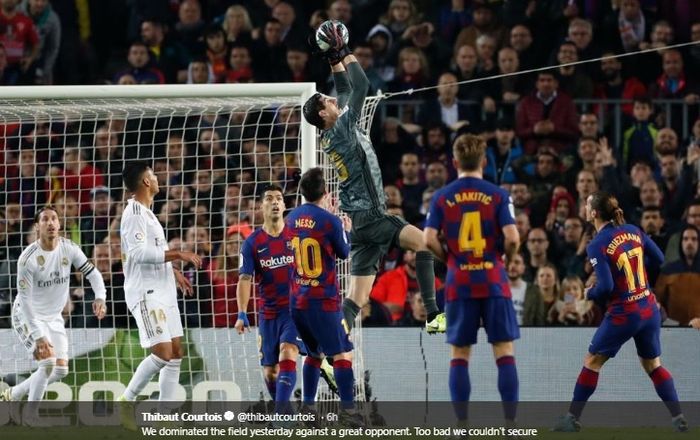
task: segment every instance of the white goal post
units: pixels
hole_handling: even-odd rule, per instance
[[[317,130],[300,116],[300,106],[317,91],[313,83],[248,84],[3,87],[0,99],[0,127],[4,127],[4,165],[0,177],[5,192],[0,202],[0,211],[9,221],[8,239],[0,242],[6,259],[0,262],[0,281],[0,303],[0,388],[23,378],[36,366],[8,328],[10,303],[15,296],[14,277],[17,254],[32,239],[30,211],[47,202],[62,203],[60,214],[65,235],[80,240],[87,256],[99,261],[98,248],[105,248],[109,258],[104,266],[109,273],[108,302],[113,319],[98,323],[90,320],[89,285],[78,279],[71,281],[71,297],[64,316],[71,341],[71,373],[65,381],[50,388],[62,398],[88,396],[92,392],[116,392],[120,382],[124,386],[143,353],[133,335],[135,327],[109,289],[120,274],[110,271],[119,265],[117,228],[123,192],[109,183],[118,181],[123,163],[134,158],[151,160],[159,177],[167,181],[153,211],[166,226],[166,234],[173,244],[207,255],[210,263],[227,260],[224,249],[235,248],[226,237],[244,235],[242,226],[260,227],[259,208],[254,200],[259,185],[278,180],[296,193],[294,169],[324,168],[331,192],[337,192],[336,172],[317,148]],[[224,315],[235,301],[230,295],[228,278],[218,284],[214,263],[200,274],[191,274],[200,295],[192,300],[179,300],[183,310],[188,350],[194,357],[182,367],[181,382],[187,399],[256,400],[265,389],[261,377],[255,337],[237,335]],[[364,399],[364,364],[361,353],[362,333],[360,325],[351,335],[357,351],[354,364],[359,399]],[[71,164],[76,164],[78,177],[88,166],[104,176],[87,185],[79,178],[77,188],[69,186]],[[96,212],[98,193],[108,192],[112,198],[103,219]],[[362,125],[367,131],[379,98],[368,98]],[[348,293],[348,264],[338,266],[343,294]],[[102,148],[108,156],[98,158]],[[74,149],[77,158],[67,156]]]

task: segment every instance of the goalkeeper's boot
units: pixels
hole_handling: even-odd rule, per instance
[[[428,334],[446,333],[446,317],[444,313],[439,313],[432,321],[426,322],[425,327]]]
[[[579,432],[581,429],[581,425],[579,421],[571,414],[567,414],[567,415],[560,417],[552,429],[552,431],[557,432]]]
[[[688,432],[689,428],[688,424],[683,414],[680,414],[672,419],[672,425],[675,432],[683,433]]]
[[[328,361],[326,357],[324,357],[321,363],[320,368],[320,374],[326,383],[331,392],[338,396],[338,389],[334,374],[334,370]]]
[[[122,395],[117,399],[118,405],[119,414],[121,423],[124,428],[131,431],[137,431],[138,428],[136,422],[134,412],[134,402],[129,401]]]

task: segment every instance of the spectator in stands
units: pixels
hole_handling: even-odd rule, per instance
[[[0,328],[7,328],[11,327],[12,290],[14,287],[12,283],[13,274],[16,274],[16,264],[13,263],[19,258],[19,254],[12,255],[8,243],[7,224],[4,212],[0,209]]]
[[[578,126],[581,133],[581,138],[591,138],[598,139],[600,133],[599,132],[600,128],[599,124],[598,117],[595,113],[581,113]]]
[[[540,144],[546,142],[558,151],[562,151],[574,141],[578,134],[577,122],[578,118],[573,101],[565,94],[558,92],[558,82],[554,74],[550,71],[541,71],[537,76],[535,93],[524,97],[519,104],[517,111],[516,133],[524,144],[525,152],[532,155]]]
[[[586,257],[585,245],[582,247],[581,243],[584,238],[584,221],[579,217],[568,217],[564,222],[563,233],[563,237],[555,237],[554,245],[556,249],[557,260],[560,273],[568,275],[575,275],[580,276],[579,270]]]
[[[445,186],[449,178],[448,171],[445,165],[442,161],[437,160],[429,163],[425,170],[425,179],[427,186],[426,191],[430,190],[433,192]],[[425,201],[425,190],[423,200]]]
[[[700,237],[700,233],[697,227],[692,225],[686,225],[681,232],[681,240],[679,252],[680,258],[666,263],[662,268],[655,287],[655,292],[660,303],[665,310],[669,318],[684,326],[689,324],[691,319],[700,315],[700,297],[698,293],[700,286],[700,261],[698,249],[698,244]]]
[[[579,326],[592,326],[597,325],[602,317],[600,312],[594,305],[592,301],[587,301],[584,294],[584,285],[581,279],[576,276],[566,276],[561,283],[561,288],[557,298],[548,313],[547,322],[552,325]]]
[[[227,9],[223,19],[222,26],[226,36],[226,40],[231,44],[242,44],[249,45],[252,41],[251,33],[253,26],[247,9],[241,5],[232,5]]]
[[[408,309],[397,323],[397,326],[404,327],[423,327],[427,318],[427,311],[423,302],[422,295],[414,293],[408,297],[407,305]]]
[[[529,163],[532,156],[524,155],[519,158],[514,165],[514,169],[518,180],[527,184],[531,195],[532,208],[530,212],[534,225],[541,225],[545,222],[546,211],[550,201],[550,195],[552,191],[557,185],[561,184],[562,175],[559,171],[561,165],[557,154],[551,147],[541,147],[535,157],[534,171]]]
[[[202,53],[203,45],[201,40],[202,34],[205,28],[206,24],[202,17],[201,6],[199,0],[184,0],[179,4],[178,15],[178,20],[175,24],[175,31],[177,34],[177,38],[184,46],[190,56],[195,56]]]
[[[510,46],[517,52],[519,59],[519,65],[521,70],[528,70],[532,68],[541,66],[543,56],[533,44],[533,37],[530,28],[524,24],[518,24],[513,26],[510,32],[509,39]]]
[[[238,308],[236,298],[236,288],[238,280],[239,258],[241,243],[253,232],[250,228],[237,224],[233,224],[228,229],[221,244],[207,269],[212,283],[212,293],[213,326],[218,327],[232,327],[237,318]],[[250,301],[248,311],[254,318],[255,301]]]
[[[399,52],[398,61],[395,77],[388,85],[389,90],[394,92],[423,87],[428,85],[431,79],[430,68],[427,59],[422,51],[413,47],[405,47]]]
[[[189,64],[187,70],[187,77],[186,84],[210,84],[216,82],[216,78],[214,74],[212,66],[208,63],[206,59],[194,59]]]
[[[544,309],[549,311],[558,298],[559,296],[560,286],[559,279],[556,267],[552,264],[548,262],[545,262],[537,268],[534,284],[538,287],[540,295],[544,304]]]
[[[496,105],[499,104],[501,110],[506,117],[515,119],[515,107],[520,98],[526,94],[529,90],[530,81],[527,75],[520,74],[518,75],[506,76],[500,79],[489,81],[489,97],[493,102],[484,101],[484,107],[489,111],[496,111]],[[498,74],[514,74],[519,70],[520,66],[517,52],[512,47],[504,47],[498,51]]]
[[[290,82],[316,82],[317,84],[321,84],[325,78],[317,76],[312,70],[312,65],[308,51],[305,46],[292,46],[287,49],[286,59],[287,73],[283,80]]]
[[[578,50],[579,59],[584,60],[591,59],[599,57],[599,51],[597,47],[593,42],[593,27],[591,22],[587,20],[579,18],[574,18],[569,23],[567,34],[567,40],[573,42]],[[586,70],[591,71],[590,63],[589,66]]]
[[[576,217],[577,213],[576,204],[573,197],[565,189],[561,191],[553,192],[549,209],[545,223],[545,228],[552,237],[556,246],[557,240],[563,239],[565,223],[568,218]]]
[[[513,184],[517,181],[516,175],[513,166],[513,162],[517,161],[523,154],[522,146],[517,138],[516,139],[512,122],[506,119],[502,118],[497,121],[496,126],[495,137],[489,143],[486,154],[487,160],[487,164],[484,170],[484,178],[498,185],[505,183]]]
[[[30,0],[21,4],[20,8],[21,12],[32,20],[35,26],[39,36],[39,51],[38,56],[35,61],[36,65],[34,83],[48,85],[53,84],[53,71],[55,63],[59,53],[59,49],[61,41],[61,23],[58,16],[51,6],[48,0]]]
[[[328,19],[341,21],[345,24],[349,31],[350,42],[350,46],[353,47],[359,42],[360,36],[366,35],[367,29],[366,24],[366,20],[362,20],[363,17],[354,20],[352,3],[348,0],[336,0],[331,2],[327,11]]]
[[[558,74],[559,90],[566,93],[569,96],[575,99],[589,98],[592,96],[594,87],[593,82],[584,69],[574,66],[558,67]],[[558,63],[563,64],[575,63],[579,61],[579,57],[576,45],[571,41],[565,41],[559,47],[556,59]]]
[[[61,224],[63,236],[71,240],[78,245],[82,245],[82,235],[80,221],[80,211],[78,201],[74,193],[67,192],[57,195],[52,203],[56,208]]]
[[[374,65],[382,79],[386,82],[390,82],[394,77],[396,67],[394,61],[390,59],[389,52],[393,45],[393,36],[390,30],[385,26],[381,24],[376,24],[369,32],[367,36],[367,41],[372,47],[374,58]]]
[[[634,120],[633,125],[624,131],[623,136],[623,144],[619,156],[619,162],[624,170],[629,172],[633,164],[640,161],[643,161],[656,167],[656,158],[654,150],[655,141],[658,134],[658,130],[650,120],[653,109],[651,100],[646,96],[638,96],[634,98],[633,109],[633,114]]]
[[[536,286],[523,280],[522,277],[525,271],[524,256],[517,252],[508,263],[506,269],[514,307],[519,326],[541,326],[545,325],[546,312],[542,298]]]
[[[17,167],[10,168],[6,171],[5,178],[0,183],[2,189],[4,204],[13,203],[19,203],[22,207],[22,217],[28,219],[33,219],[36,211],[39,207],[45,205],[49,194],[49,182],[44,174],[45,170],[37,164],[36,157],[36,153],[33,148],[26,147],[19,151],[19,162]]]
[[[497,71],[495,60],[495,56],[497,48],[496,40],[491,35],[485,34],[479,36],[476,41],[476,49],[478,61],[477,66],[477,70],[480,76],[486,77],[494,75],[498,72]]]
[[[261,38],[255,40],[253,44],[254,50],[254,67],[256,74],[256,80],[261,82],[268,81],[280,81],[286,69],[286,48],[282,40],[282,26],[280,22],[274,18],[270,18],[265,22]]]
[[[254,73],[252,67],[252,58],[249,47],[241,44],[237,44],[230,47],[229,62],[225,82],[230,83],[246,83],[254,81]]]
[[[384,188],[387,206],[390,207],[401,207],[403,204],[403,197],[401,192],[397,186],[393,185],[385,185]]]
[[[674,39],[674,30],[671,24],[665,20],[660,20],[655,22],[651,30],[649,41],[642,41],[639,45],[640,50],[650,49],[660,49],[672,44]]]
[[[180,43],[172,38],[168,33],[166,25],[157,19],[146,19],[141,24],[141,38],[143,42],[148,47],[151,66],[156,68],[162,72],[167,83],[185,83],[187,76],[187,68],[190,58],[185,49]]]
[[[429,22],[423,22],[423,23],[411,25],[404,31],[400,38],[396,43],[390,55],[391,58],[395,58],[395,54],[405,47],[414,47],[422,51],[428,61],[429,65],[437,67],[446,65],[452,53],[451,48],[447,46],[439,39],[434,38],[435,27]]]
[[[680,153],[679,148],[678,136],[677,135],[673,128],[665,127],[659,130],[655,140],[654,150],[657,155],[657,161],[660,155],[667,154],[671,154],[676,155]]]
[[[687,64],[686,67],[689,75],[696,78],[700,71],[700,45],[694,44],[687,50],[686,59]],[[696,21],[691,24],[690,31],[690,42],[696,42],[700,41],[700,21]]]
[[[549,264],[548,251],[550,244],[550,242],[545,229],[539,227],[535,227],[528,232],[526,245],[528,258],[525,263],[526,267],[525,272],[523,277],[526,281],[531,282],[535,280],[538,269],[547,264]]]
[[[91,198],[90,191],[94,188],[100,186],[104,186],[104,179],[102,173],[85,160],[83,153],[78,147],[67,147],[64,149],[63,162],[63,169],[52,167],[52,174],[59,182],[60,188],[69,193],[78,205],[80,213],[88,212]]]
[[[478,60],[476,50],[473,46],[463,45],[456,50],[455,61],[457,80],[460,82],[475,79],[479,76],[477,72],[477,66]],[[476,101],[469,104],[472,111],[480,109],[479,103],[482,101],[484,93],[478,88],[468,84],[461,84],[459,87],[458,96],[460,100]]]
[[[638,79],[634,76],[623,78],[622,73],[622,63],[618,58],[614,57],[615,53],[611,51],[607,51],[603,53],[603,59],[600,64],[603,81],[599,82],[595,89],[594,96],[598,99],[621,100],[631,100],[638,96],[643,96],[647,94],[646,86]],[[621,107],[624,114],[631,117],[633,116],[633,104],[625,103]],[[609,104],[606,108],[606,113],[611,114],[612,108]]]
[[[295,9],[288,3],[284,1],[280,1],[272,7],[272,17],[278,20],[281,25],[281,37],[283,42],[288,46],[301,45],[305,43],[306,34],[303,28],[298,23]]]
[[[485,3],[482,2],[474,4],[472,15],[473,15],[473,21],[471,25],[462,29],[457,36],[455,44],[455,50],[465,45],[476,47],[477,39],[483,35],[488,35],[494,38],[498,46],[502,43],[505,37],[505,30],[498,24],[496,15],[491,7]]]
[[[225,193],[225,203],[220,211],[224,225],[229,226],[236,224],[241,220],[241,203],[242,199],[241,194],[241,189],[239,185],[230,183],[226,188]]]
[[[678,260],[682,257],[679,251],[681,249],[682,241],[682,231],[678,231],[670,236],[665,251],[665,261],[673,261]],[[700,229],[700,199],[693,199],[687,207],[685,221],[690,225]]]
[[[3,43],[0,43],[0,85],[14,85],[18,82],[18,77],[17,72],[10,69],[8,69],[7,55],[7,51]]]
[[[470,107],[457,101],[458,88],[456,75],[450,72],[445,72],[438,77],[437,86],[437,98],[429,99],[424,102],[419,111],[417,123],[423,126],[433,123],[443,123],[453,131],[457,131],[464,126],[477,126],[479,122],[477,116]]]
[[[446,3],[441,6],[437,13],[436,20],[436,25],[441,39],[451,46],[454,45],[455,41],[460,30],[465,28],[472,23],[473,17],[473,9],[472,5],[464,0],[453,0],[448,4]]]
[[[664,50],[662,56],[662,60],[663,72],[649,88],[650,97],[654,99],[681,99],[688,105],[700,103],[700,89],[694,78],[689,77],[685,74],[683,58],[680,52],[674,49]],[[676,132],[680,132],[682,128],[683,113],[681,105],[673,105],[671,111],[671,126]],[[692,111],[692,107],[690,117],[693,121],[697,116],[697,111]]]
[[[368,95],[376,95],[379,90],[387,90],[387,84],[376,69],[374,67],[374,55],[372,46],[368,43],[364,42],[360,42],[354,48],[353,53],[358,61],[358,62],[363,69],[369,81],[370,85]]]
[[[9,75],[22,84],[33,84],[36,78],[32,67],[39,57],[41,41],[33,21],[17,8],[19,0],[3,0],[0,4],[0,25],[3,31],[0,37],[0,41],[5,47],[9,72],[13,72]]]
[[[390,46],[396,44],[403,33],[407,30],[409,26],[419,23],[421,18],[414,4],[411,0],[392,0],[389,5],[388,9],[384,15],[380,18],[379,23],[386,27],[391,33],[393,42]]]
[[[611,11],[609,15],[604,19],[603,26],[603,36],[600,40],[605,42],[610,50],[615,53],[626,52],[632,52],[638,50],[641,43],[648,38],[653,20],[643,12],[640,4],[640,0],[621,0],[619,9]]]
[[[210,65],[212,66],[213,73],[216,79],[216,82],[224,82],[228,67],[228,56],[230,51],[226,40],[224,31],[218,26],[211,26],[204,32],[204,39],[206,46],[206,55]]]
[[[109,188],[103,186],[99,186],[92,189],[90,192],[92,198],[90,210],[82,214],[81,219],[82,244],[88,248],[102,242],[109,232],[111,206],[113,202]],[[85,249],[84,252],[89,252]]]
[[[155,68],[150,67],[150,57],[148,48],[144,42],[135,42],[130,45],[127,58],[129,67],[117,74],[114,78],[114,83],[120,83],[120,79],[127,75],[131,75],[137,84],[165,84],[165,79],[162,72]]]
[[[521,238],[521,248],[525,249],[524,248],[527,241],[527,237],[531,228],[530,220],[528,214],[525,212],[520,212],[516,214],[515,219],[516,228],[518,229],[519,235]]]
[[[412,223],[418,217],[420,208],[422,201],[422,193],[426,188],[426,184],[421,180],[420,171],[420,164],[418,155],[416,153],[408,152],[403,154],[400,165],[401,178],[395,182],[396,187],[401,191],[403,199],[403,208],[406,216],[406,220]]]

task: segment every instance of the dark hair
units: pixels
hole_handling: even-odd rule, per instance
[[[143,174],[152,167],[145,161],[134,161],[127,164],[124,168],[122,175],[125,187],[131,192],[135,192],[139,187]]]
[[[324,109],[323,99],[323,95],[320,93],[316,93],[306,101],[303,107],[303,111],[302,112],[304,117],[309,124],[313,125],[319,129],[325,129],[325,122],[321,116],[320,116],[319,112]]]
[[[647,95],[638,95],[633,98],[633,103],[636,104],[643,104],[653,108],[653,104],[651,98]]]
[[[322,168],[317,167],[307,170],[302,176],[299,185],[299,189],[303,197],[309,202],[313,203],[319,201],[326,193],[326,184]]]
[[[260,200],[263,200],[266,192],[277,191],[284,195],[284,191],[282,187],[279,185],[271,183],[268,184],[262,187],[261,191],[259,192],[259,196]]]
[[[591,208],[597,211],[600,219],[604,221],[611,221],[618,226],[625,223],[624,212],[619,206],[618,200],[612,195],[606,192],[600,191],[591,195]]]
[[[647,212],[659,212],[661,215],[661,209],[660,207],[655,205],[650,205],[652,206],[647,206],[642,208],[642,212],[643,214]]]
[[[54,205],[49,204],[42,207],[37,211],[34,218],[34,222],[38,224],[41,215],[44,211],[51,210],[55,212],[58,216],[58,212]]]

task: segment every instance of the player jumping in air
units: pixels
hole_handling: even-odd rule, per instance
[[[42,398],[48,384],[59,381],[68,375],[68,339],[62,314],[65,305],[69,299],[69,287],[71,272],[71,265],[80,270],[83,276],[90,282],[96,298],[92,306],[95,316],[101,320],[106,314],[106,289],[101,275],[77,245],[70,240],[59,236],[60,222],[56,209],[47,205],[37,213],[35,219],[38,230],[38,240],[23,251],[18,261],[17,284],[18,295],[13,306],[12,325],[21,342],[38,362],[38,369],[26,380],[14,387],[6,389],[0,396],[0,401],[20,401],[27,394],[30,403],[23,421],[24,425],[35,426],[44,425],[38,417],[38,403]]]
[[[471,388],[468,371],[468,364],[472,345],[476,344],[478,330],[482,321],[498,367],[498,387],[502,400],[507,423],[513,423],[516,415],[519,387],[512,340],[519,339],[519,330],[504,263],[501,257],[505,251],[506,263],[518,252],[519,235],[515,225],[512,201],[506,191],[484,180],[482,170],[486,163],[486,142],[474,135],[461,135],[454,141],[453,150],[455,167],[459,170],[459,178],[433,195],[424,233],[425,244],[439,259],[447,262],[446,292],[447,341],[451,346],[449,385],[452,401],[460,424],[466,423],[467,405]],[[442,232],[446,245],[444,249],[439,236]],[[503,239],[503,250],[499,247]]]
[[[586,298],[600,304],[607,304],[607,311],[600,326],[594,335],[584,360],[584,365],[575,385],[573,398],[568,414],[560,419],[554,427],[555,431],[575,432],[581,430],[579,419],[586,402],[596,389],[600,370],[608,359],[614,357],[625,342],[633,337],[642,367],[650,377],[659,396],[664,402],[671,413],[673,428],[681,433],[688,430],[688,425],[682,413],[671,374],[661,365],[660,330],[661,320],[659,306],[649,285],[645,265],[660,266],[664,260],[663,253],[653,241],[636,226],[625,224],[623,213],[615,197],[603,192],[598,192],[588,197],[586,204],[586,219],[594,224],[597,234],[587,246],[587,254],[595,272],[596,284],[586,289]]]
[[[266,385],[278,412],[286,411],[285,407],[289,402],[296,383],[296,361],[302,345],[290,313],[290,290],[294,267],[294,253],[289,232],[285,227],[283,217],[285,206],[282,188],[272,184],[263,191],[262,198],[263,225],[249,236],[241,247],[239,278],[237,289],[238,318],[234,326],[240,335],[250,326],[246,312],[251,294],[253,277],[255,276],[259,294],[259,343],[261,359]]]
[[[137,324],[141,346],[150,349],[151,354],[139,364],[123,394],[117,399],[122,403],[121,416],[125,428],[135,430],[136,426],[129,402],[133,402],[155,374],[159,372],[159,400],[164,401],[174,401],[179,381],[181,360],[184,354],[181,340],[183,333],[177,301],[177,288],[187,295],[192,295],[192,286],[180,271],[174,270],[171,262],[179,260],[191,263],[197,267],[202,264],[198,254],[169,249],[163,227],[150,209],[155,195],[159,192],[158,180],[149,165],[144,162],[128,163],[123,172],[124,184],[133,197],[129,199],[121,217],[120,229],[125,298],[127,306]]]
[[[435,298],[433,257],[423,243],[421,231],[400,217],[387,214],[385,197],[378,159],[367,133],[358,124],[369,82],[362,68],[340,37],[342,23],[329,21],[322,24],[320,29],[333,47],[322,54],[330,63],[338,96],[334,98],[317,93],[307,100],[303,108],[304,117],[311,124],[322,130],[320,145],[335,167],[340,184],[340,209],[348,214],[352,220],[351,247],[351,292],[343,303],[343,311],[346,324],[351,327],[360,310],[368,301],[382,255],[393,245],[416,252],[416,268],[418,283],[428,315],[425,328],[431,333],[445,331],[444,315],[439,312]]]
[[[353,395],[352,344],[349,340],[347,330],[342,323],[343,319],[336,267],[336,258],[347,259],[350,249],[346,233],[351,229],[350,219],[344,216],[342,221],[324,208],[328,194],[321,168],[312,168],[304,173],[299,184],[300,192],[307,202],[293,210],[287,217],[286,222],[295,252],[296,270],[292,287],[292,317],[307,350],[307,355],[303,368],[303,404],[313,408],[320,374],[320,366],[324,355],[332,357],[335,377],[341,402],[345,424],[361,424],[357,414],[346,411],[353,408]]]

